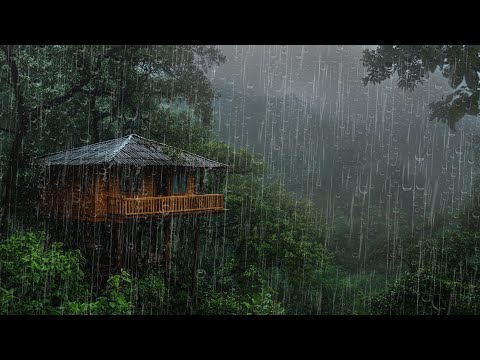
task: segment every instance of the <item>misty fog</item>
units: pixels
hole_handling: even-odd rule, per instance
[[[228,58],[226,63],[212,70],[210,76],[219,95],[214,104],[215,126],[222,139],[237,147],[245,147],[261,155],[267,165],[265,176],[269,179],[278,179],[291,190],[305,198],[311,199],[326,212],[330,233],[328,242],[340,251],[352,252],[359,267],[366,266],[371,238],[381,237],[388,244],[397,242],[399,223],[404,223],[417,238],[425,238],[425,225],[434,225],[435,217],[446,216],[454,219],[475,201],[470,190],[476,171],[473,163],[474,153],[469,145],[473,136],[479,134],[480,124],[474,117],[466,116],[453,132],[444,123],[428,120],[428,103],[439,100],[453,90],[437,70],[424,84],[413,91],[404,91],[397,87],[395,78],[376,85],[361,83],[366,71],[361,63],[362,50],[376,46],[341,45],[303,46],[252,45],[246,46],[219,46]],[[340,214],[342,218],[341,224],[335,221]],[[340,240],[337,232],[346,239]]]

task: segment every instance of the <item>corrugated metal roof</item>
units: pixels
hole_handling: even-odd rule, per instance
[[[132,165],[146,166],[147,165],[196,167],[213,168],[226,167],[227,165],[203,157],[168,145],[144,138],[136,134],[132,134],[124,137],[85,146],[73,149],[50,154],[37,160],[37,163],[49,166],[54,165],[72,166],[77,165],[99,165],[103,164]]]

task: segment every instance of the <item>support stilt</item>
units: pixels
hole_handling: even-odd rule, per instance
[[[167,281],[168,282],[170,275],[170,267],[171,263],[170,254],[170,233],[171,219],[165,219],[163,224],[163,228],[165,245],[164,257],[165,265],[165,274]]]
[[[198,285],[197,276],[199,259],[200,237],[200,232],[199,219],[195,216],[193,221],[194,231],[194,247],[192,275],[192,285],[191,312],[193,313],[196,307],[197,303],[197,290]]]
[[[123,244],[122,227],[123,223],[115,226],[115,235],[117,244],[116,259],[116,263],[117,271],[121,271],[120,270],[123,266],[123,252],[124,248]]]

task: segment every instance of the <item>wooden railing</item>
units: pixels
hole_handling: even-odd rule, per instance
[[[147,215],[177,213],[184,213],[202,211],[220,211],[224,210],[224,194],[207,194],[205,195],[192,195],[176,196],[154,197],[123,198],[121,197],[110,198],[109,203],[108,212],[113,215],[122,215],[126,216],[137,215]]]

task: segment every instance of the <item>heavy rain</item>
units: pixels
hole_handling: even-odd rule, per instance
[[[480,310],[480,279],[477,274],[480,261],[479,123],[480,46],[468,45],[137,45],[0,45],[0,314],[95,315],[201,315],[438,315],[477,314]]]

